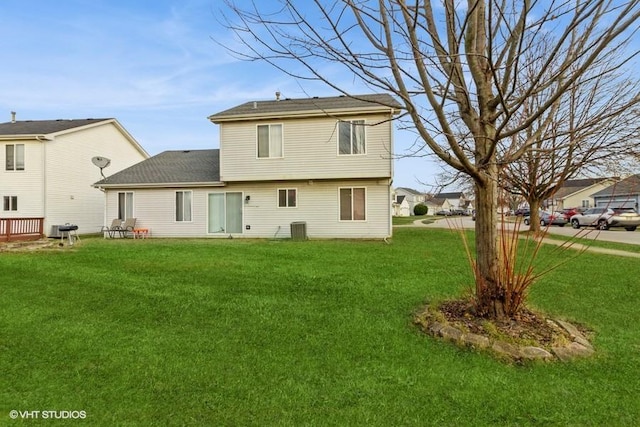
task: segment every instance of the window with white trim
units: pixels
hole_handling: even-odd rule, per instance
[[[257,125],[257,158],[279,158],[283,157],[283,126],[280,124],[270,124],[266,125]]]
[[[363,187],[354,187],[352,188],[339,188],[339,217],[341,221],[366,221],[366,189]]]
[[[133,213],[133,198],[134,192],[118,192],[118,219],[123,220],[123,221],[134,216]]]
[[[581,200],[581,207],[585,208],[589,208],[590,206],[590,200],[588,199],[584,200]]]
[[[7,144],[5,148],[6,170],[10,171],[25,170],[25,144]]]
[[[175,218],[177,222],[190,222],[192,219],[192,191],[176,191],[176,197],[175,201],[176,211]]]
[[[338,151],[340,155],[349,155],[364,154],[366,153],[365,122],[364,120],[355,120],[351,121],[338,121]]]
[[[3,199],[3,210],[6,211],[17,211],[17,196],[4,196]]]
[[[278,189],[278,207],[297,207],[297,189]]]

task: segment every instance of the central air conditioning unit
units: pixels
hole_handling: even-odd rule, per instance
[[[293,222],[290,224],[291,230],[291,238],[294,240],[306,240],[307,238],[306,226],[306,222],[303,222],[299,221],[297,222]]]
[[[62,235],[59,229],[62,225],[52,225],[51,227],[51,231],[48,236],[50,238],[60,238],[63,236]]]

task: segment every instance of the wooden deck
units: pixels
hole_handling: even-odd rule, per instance
[[[37,240],[44,237],[43,229],[44,223],[44,218],[0,218],[0,242],[5,242],[21,240]]]

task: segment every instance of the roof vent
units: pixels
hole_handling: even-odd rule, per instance
[[[11,111],[11,123],[16,123],[16,113],[15,111]]]

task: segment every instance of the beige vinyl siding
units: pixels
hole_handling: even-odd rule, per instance
[[[42,143],[35,141],[4,141],[0,143],[1,170],[0,171],[0,202],[3,196],[17,196],[18,207],[18,211],[4,211],[2,205],[0,205],[0,217],[7,218],[30,217],[44,217],[43,194],[43,158]],[[25,170],[6,171],[6,153],[5,146],[8,144],[24,144],[25,148]]]
[[[253,183],[232,184],[222,187],[193,188],[193,198],[192,221],[185,223],[175,222],[175,192],[185,190],[181,188],[149,189],[127,189],[134,192],[134,215],[137,219],[137,227],[149,228],[152,237],[228,237],[228,234],[207,234],[208,214],[207,202],[209,193],[230,192],[242,192],[243,200],[250,195],[250,200],[243,204],[243,232],[232,236],[248,238],[290,238],[290,223],[297,221],[307,222],[307,233],[310,238],[385,238],[391,235],[390,185],[387,179],[369,180],[322,181],[295,181],[284,183]],[[339,187],[366,187],[367,201],[367,217],[365,221],[339,221]],[[289,208],[278,207],[278,189],[287,187],[297,189],[297,206]],[[109,221],[117,216],[117,189],[110,189],[107,193],[107,214]]]
[[[44,232],[49,232],[51,225],[70,223],[78,225],[80,233],[97,233],[103,225],[110,223],[105,222],[104,213],[105,202],[103,192],[91,185],[101,179],[100,169],[91,162],[92,157],[99,156],[111,159],[111,164],[103,170],[107,176],[141,161],[145,158],[111,122],[102,125],[87,128],[58,136],[53,140],[45,143],[46,168],[45,189],[46,219]]]
[[[355,178],[390,178],[392,174],[392,126],[388,116],[382,114],[370,115],[357,115],[343,116],[340,120],[366,120],[366,155],[339,155],[337,145],[338,139],[337,118],[316,118],[288,120],[279,119],[272,121],[221,123],[220,127],[221,180],[227,182],[244,181]],[[256,151],[257,124],[283,124],[283,158],[257,158]]]

